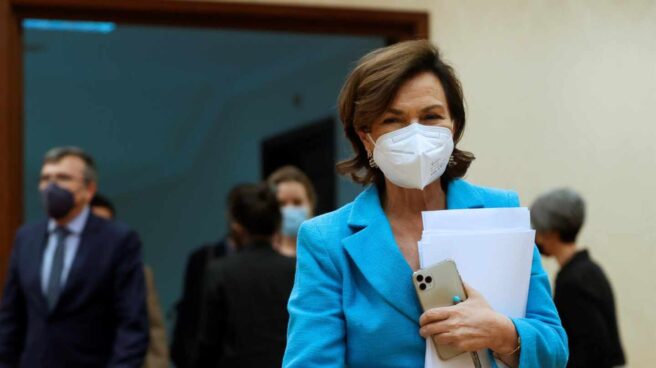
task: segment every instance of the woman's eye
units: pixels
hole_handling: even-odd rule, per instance
[[[391,117],[383,120],[384,125],[385,124],[392,123],[396,123],[400,122],[400,119]]]
[[[441,115],[435,114],[429,114],[424,117],[425,120],[437,120],[444,119]]]

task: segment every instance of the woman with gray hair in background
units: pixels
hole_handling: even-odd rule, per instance
[[[585,205],[583,199],[572,189],[561,188],[553,190],[542,195],[536,200],[531,208],[531,220],[536,231],[536,242],[541,254],[555,257],[561,268],[556,279],[554,300],[569,338],[570,359],[567,367],[596,367],[601,368],[621,366],[626,363],[619,336],[613,293],[609,282],[601,268],[590,259],[589,252],[578,247],[576,241],[579,232],[583,224],[585,215]]]

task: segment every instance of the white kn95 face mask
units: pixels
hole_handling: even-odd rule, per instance
[[[445,171],[454,148],[453,137],[450,129],[438,126],[428,126],[413,122],[408,126],[382,135],[374,142],[372,138],[368,133],[369,139],[374,143],[373,160],[390,182],[401,187],[411,189],[422,189],[439,178]]]

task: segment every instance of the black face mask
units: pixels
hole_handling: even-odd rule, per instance
[[[64,217],[73,209],[75,202],[73,193],[61,187],[54,183],[50,183],[41,193],[43,204],[47,213],[51,218],[60,219]]]

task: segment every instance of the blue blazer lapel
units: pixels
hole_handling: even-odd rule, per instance
[[[345,250],[366,279],[379,294],[391,305],[401,313],[417,324],[421,312],[411,280],[412,270],[404,258],[395,242],[389,223],[382,209],[376,188],[372,186],[364,191],[355,201],[348,222],[355,233],[341,240]]]
[[[355,232],[342,240],[343,246],[350,257],[373,288],[392,306],[408,318],[417,323],[422,311],[417,299],[411,279],[412,275],[412,270],[401,253],[396,243],[388,221],[380,203],[377,189],[372,185],[355,199],[348,221],[349,225]],[[463,180],[452,180],[447,187],[447,209],[484,208],[484,202],[481,195],[475,187]]]

